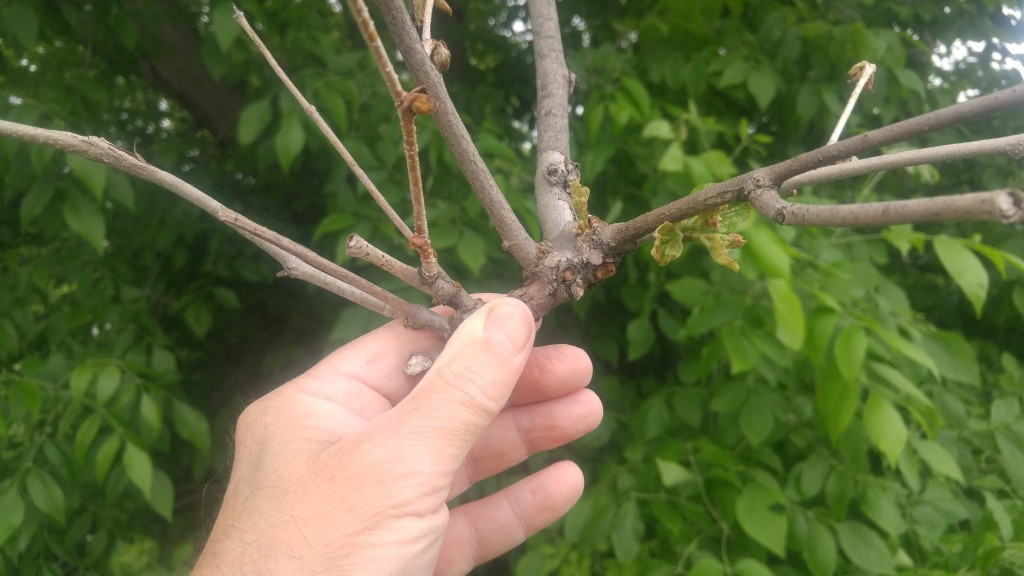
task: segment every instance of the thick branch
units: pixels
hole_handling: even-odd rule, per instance
[[[295,243],[236,213],[186,182],[149,164],[136,153],[126,150],[97,137],[87,137],[67,132],[48,130],[0,120],[0,134],[31,143],[44,145],[99,162],[164,188],[219,219],[225,221],[281,263],[288,275],[306,280],[388,317],[397,318],[414,327],[428,327],[443,333],[447,331],[447,320],[433,312],[397,299],[391,299],[387,304],[337,277],[329,275],[330,266],[321,271],[304,261],[303,255],[290,249]]]
[[[536,66],[537,106],[538,157],[547,151],[556,151],[569,158],[569,143],[568,102],[570,94],[571,77],[565,62],[562,39],[555,0],[529,0],[528,4],[533,36],[534,56]]]
[[[907,223],[954,221],[992,221],[1004,224],[1016,224],[1024,221],[1024,195],[1021,191],[1008,189],[984,192],[893,201],[838,205],[812,205],[791,203],[781,198],[775,188],[762,178],[755,178],[748,196],[751,204],[762,214],[770,218],[780,225],[836,227],[873,227]]]
[[[609,226],[603,233],[603,241],[615,252],[626,252],[635,247],[637,241],[666,221],[676,222],[705,210],[744,199],[744,186],[754,177],[763,177],[776,187],[786,180],[810,170],[846,159],[861,153],[907,140],[934,131],[1024,106],[1024,85],[1015,87],[977,98],[862,134],[800,155],[791,159],[708,187],[696,193],[650,211],[626,222]]]
[[[437,107],[433,115],[438,127],[470,185],[488,214],[503,243],[503,247],[510,252],[524,269],[531,268],[536,258],[536,245],[514,213],[479,154],[457,112],[440,75],[423,49],[420,38],[415,29],[403,0],[378,0],[378,4],[383,13],[384,20],[413,75],[418,82],[425,85],[428,93],[437,101]]]
[[[572,166],[569,156],[568,102],[572,78],[566,66],[555,0],[529,0],[529,6],[536,66],[538,157],[535,179],[535,191],[538,216],[544,240],[564,249],[572,235],[570,231],[576,218],[572,209],[565,174],[572,171],[578,179],[578,171]]]
[[[1007,155],[1019,160],[1024,160],[1024,134],[1007,137],[957,144],[946,145],[894,153],[842,163],[813,170],[785,181],[780,189],[780,194],[785,194],[801,187],[834,181],[893,169],[926,164],[964,160],[981,156],[996,155]]]

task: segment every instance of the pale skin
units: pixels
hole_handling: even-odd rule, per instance
[[[459,326],[432,368],[422,378],[405,376],[402,366],[411,353],[440,349],[441,339],[428,331],[411,331],[393,322],[339,349],[310,370],[250,405],[239,418],[233,469],[222,508],[193,574],[371,574],[376,575],[461,574],[507,551],[565,514],[583,493],[583,474],[573,462],[560,461],[480,500],[450,507],[448,502],[479,481],[503,471],[538,452],[560,446],[593,430],[600,422],[603,407],[595,394],[586,387],[592,375],[591,361],[581,349],[564,345],[533,347],[536,326],[525,304],[510,298],[495,298]]]

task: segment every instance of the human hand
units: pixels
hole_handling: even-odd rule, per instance
[[[411,353],[441,348],[441,339],[428,331],[411,331],[393,322],[342,347],[310,370],[250,405],[238,419],[234,465],[221,511],[193,574],[461,574],[507,551],[566,513],[582,493],[583,476],[574,462],[558,462],[487,497],[449,509],[447,502],[480,480],[500,472],[538,452],[564,444],[594,429],[603,415],[599,399],[585,387],[593,373],[590,361],[581,349],[564,345],[532,348],[535,326],[527,306],[512,298],[499,298],[482,307],[459,326],[430,370],[420,378],[404,375],[403,366]]]

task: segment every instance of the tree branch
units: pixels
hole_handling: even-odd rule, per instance
[[[473,310],[479,306],[479,302],[466,292],[459,283],[454,282],[442,269],[437,277],[428,280],[424,278],[417,269],[402,262],[375,247],[357,234],[350,234],[347,240],[346,253],[350,256],[361,259],[391,274],[411,286],[430,296],[434,304],[446,305],[458,311]]]
[[[417,90],[407,94],[404,90],[382,43],[364,0],[348,0],[348,5],[357,23],[364,41],[369,48],[392,97],[400,122],[409,183],[409,189],[414,218],[415,238],[409,240],[420,256],[422,273],[430,279],[438,274],[438,266],[436,254],[430,244],[425,205],[421,169],[419,160],[415,121],[417,113],[413,108],[413,104],[420,104],[422,113],[430,113],[435,105],[433,99]]]
[[[848,227],[871,227],[910,223],[950,221],[993,221],[1008,225],[1024,222],[1024,193],[1018,190],[1005,189],[993,191],[883,202],[836,205],[819,205],[793,204],[781,198],[775,188],[763,178],[753,178],[748,196],[751,204],[761,213],[781,225],[801,226]]]
[[[235,19],[243,29],[276,74],[292,95],[300,104],[303,110],[313,122],[357,177],[389,219],[406,239],[412,238],[412,232],[383,196],[361,168],[337,136],[326,123],[315,107],[309,103],[278,64],[268,49],[249,24],[244,15],[238,8],[233,6]]]
[[[638,241],[666,221],[676,222],[709,209],[744,199],[746,185],[753,177],[764,177],[774,187],[795,176],[816,168],[837,162],[864,152],[900,142],[934,131],[1024,106],[1024,85],[1011,88],[931,112],[804,153],[789,160],[748,173],[711,186],[693,194],[652,210],[626,222],[608,226],[602,233],[602,240],[611,251],[620,253],[632,250]]]
[[[414,77],[427,88],[427,92],[436,100],[437,106],[433,116],[441,132],[472,189],[487,212],[503,243],[503,248],[510,252],[524,269],[531,269],[536,259],[536,245],[512,210],[480,155],[459,116],[441,77],[423,48],[403,0],[377,0],[385,22]]]
[[[47,146],[99,162],[164,188],[231,226],[281,263],[287,275],[306,280],[378,313],[401,320],[412,327],[428,327],[445,334],[448,330],[447,319],[422,307],[415,306],[393,295],[387,296],[386,291],[375,291],[380,298],[369,295],[362,284],[358,287],[347,281],[354,276],[358,284],[369,283],[342,269],[343,273],[332,274],[337,266],[313,254],[314,258],[303,252],[311,252],[288,239],[255,223],[228,208],[184,181],[147,163],[141,156],[97,137],[87,137],[67,132],[48,130],[0,120],[0,135],[9,136],[26,142]],[[330,265],[314,266],[308,263],[317,259]]]
[[[536,65],[538,156],[548,151],[555,151],[570,158],[569,137],[568,102],[572,78],[566,66],[562,40],[555,0],[529,0],[528,4],[533,36],[534,57]]]
[[[579,179],[579,171],[569,160],[569,135],[568,106],[572,77],[566,66],[555,0],[529,0],[529,11],[533,35],[533,43],[536,68],[537,106],[538,160],[535,179],[535,191],[538,216],[544,240],[550,243],[556,248],[570,248],[573,239],[570,231],[576,219],[568,188],[570,179]]]
[[[990,155],[1008,155],[1018,160],[1024,160],[1024,134],[1006,137],[899,152],[837,164],[810,171],[785,181],[780,188],[780,193],[784,195],[801,187],[829,182],[893,169],[919,165],[961,160]]]

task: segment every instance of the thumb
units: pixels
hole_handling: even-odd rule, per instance
[[[416,387],[392,412],[415,443],[433,452],[434,463],[455,469],[460,465],[469,449],[505,405],[526,363],[535,335],[534,319],[528,307],[516,298],[499,298],[483,306],[461,324],[431,368]]]

